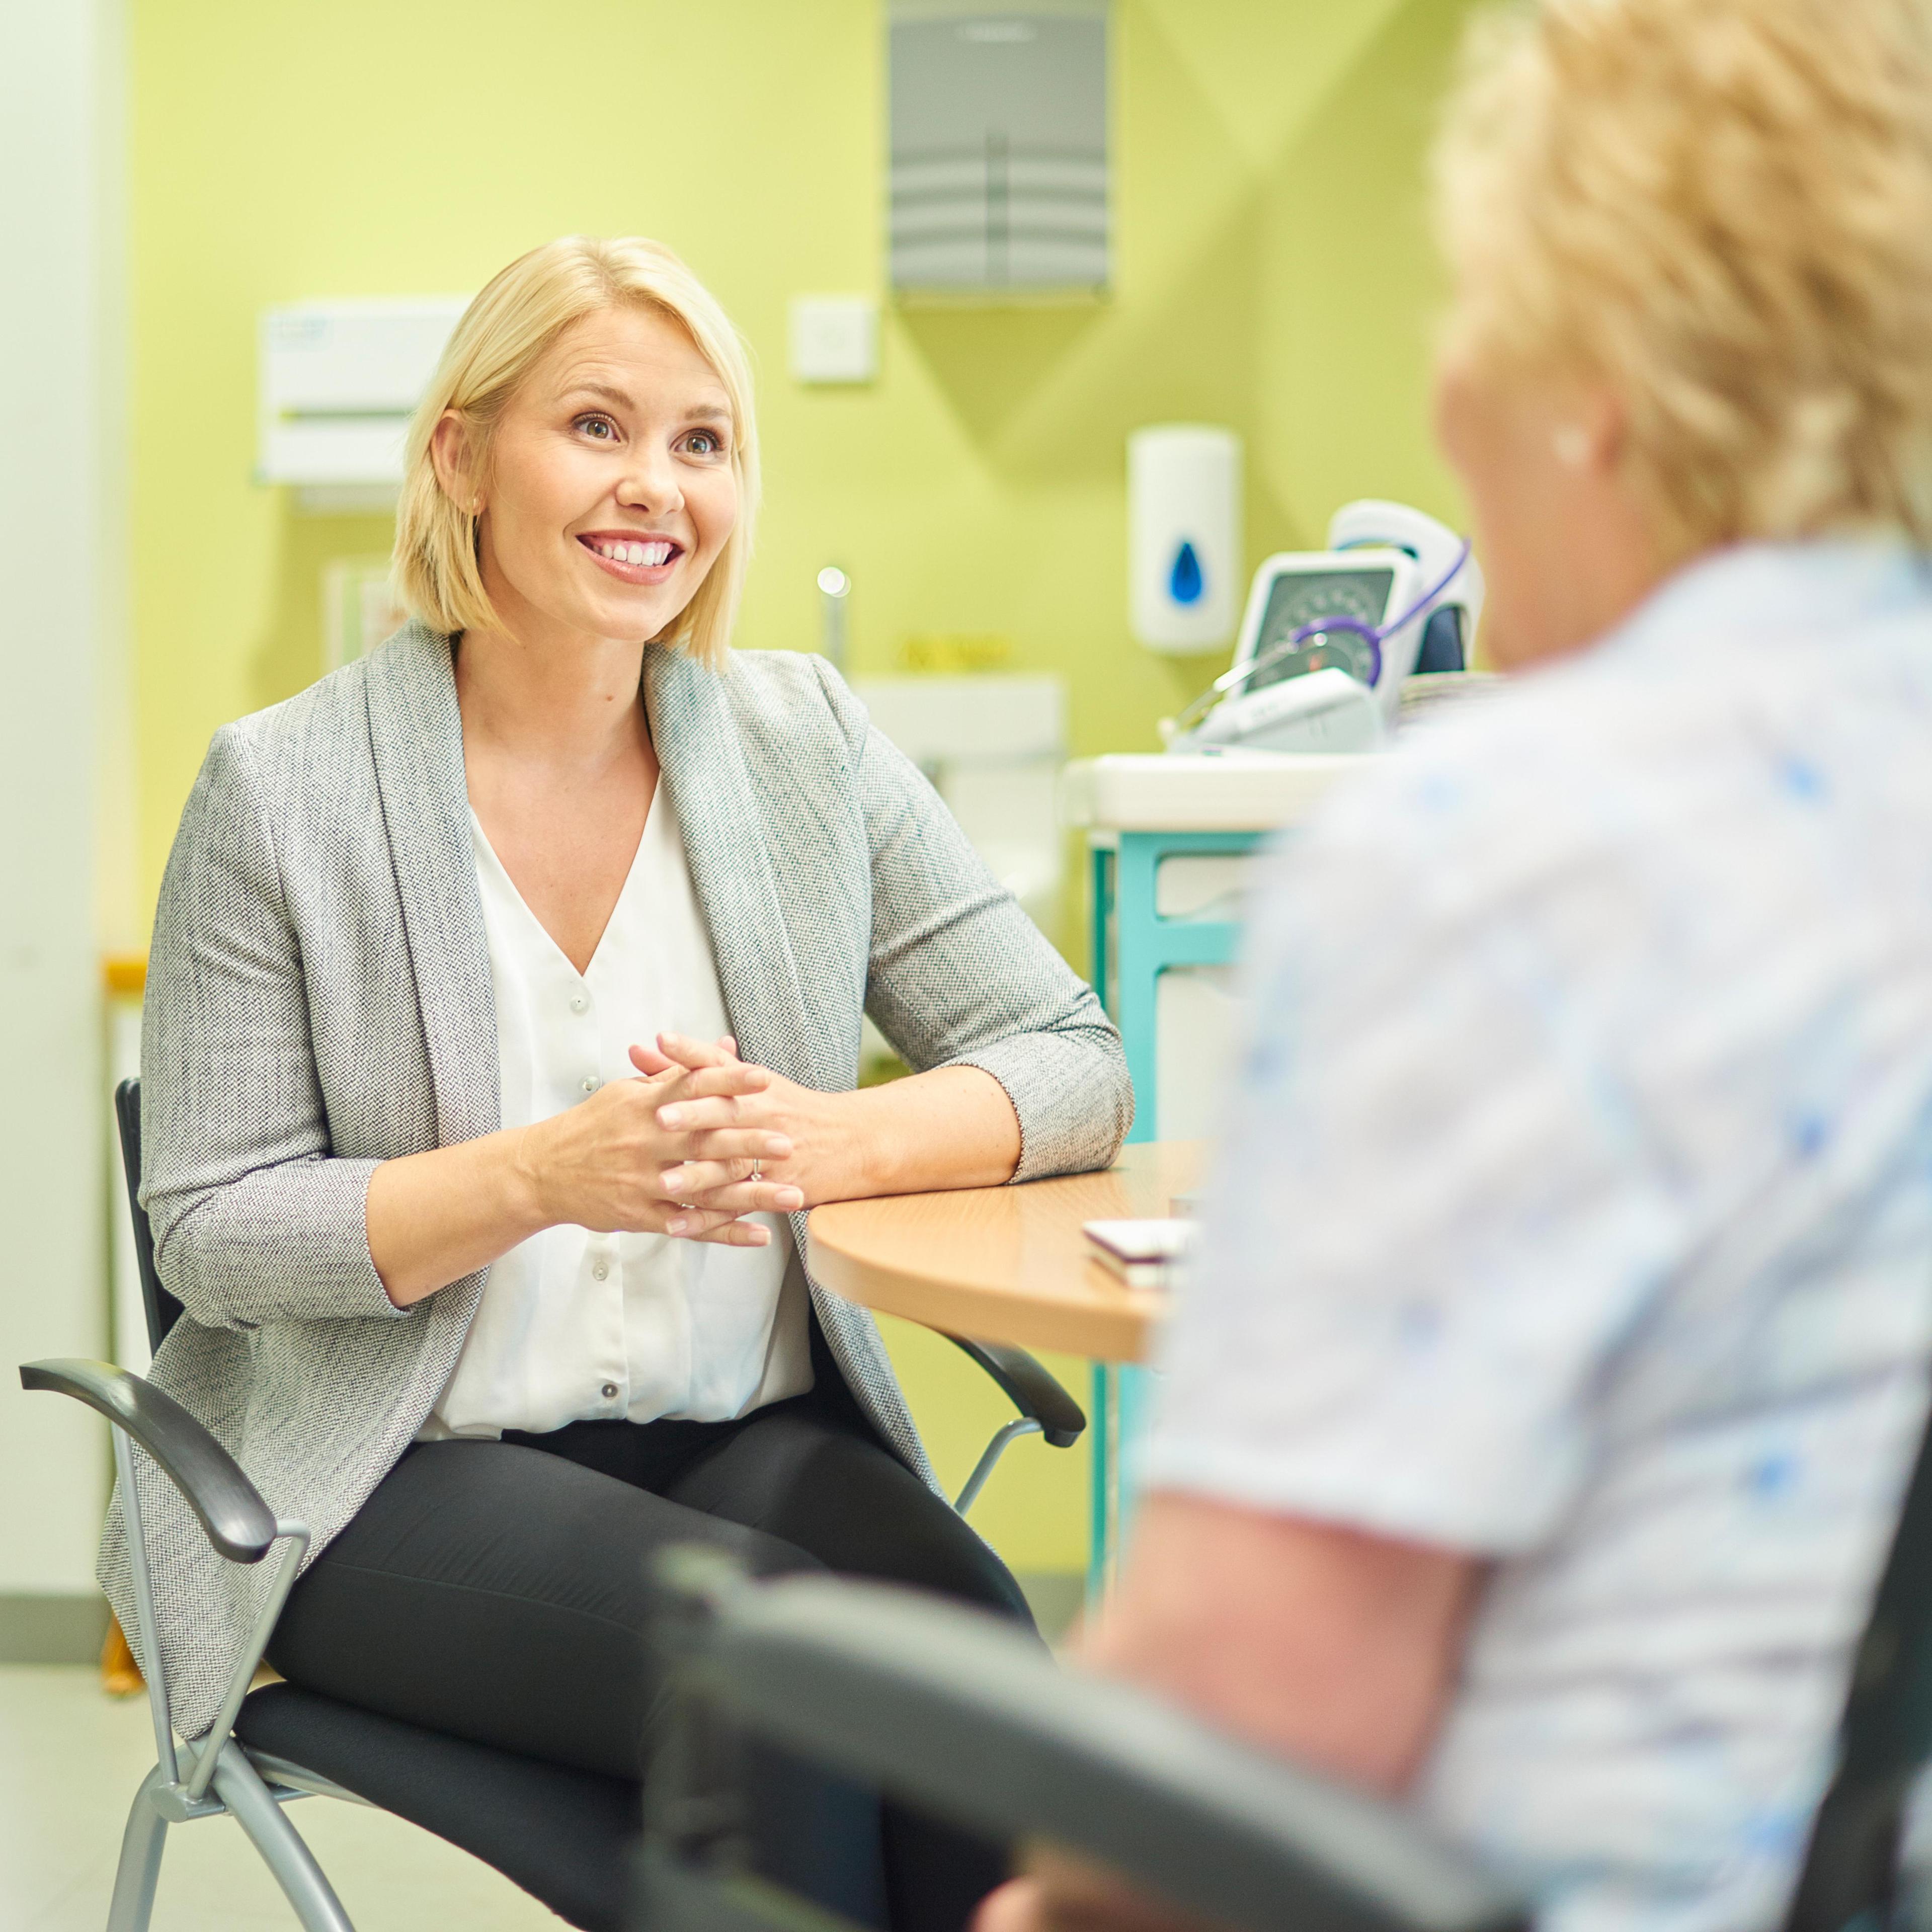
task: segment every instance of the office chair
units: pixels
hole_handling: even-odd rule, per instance
[[[639,1858],[631,1932],[851,1932],[848,1926],[762,1876],[750,1852],[736,1771],[741,1740],[760,1739],[997,1840],[1048,1840],[1107,1868],[1192,1918],[1251,1932],[1528,1932],[1534,1906],[1430,1834],[1402,1807],[1350,1790],[1214,1730],[1176,1707],[1127,1686],[1065,1670],[983,1614],[874,1584],[812,1576],[754,1583],[722,1552],[686,1548],[662,1559],[664,1604],[653,1634],[670,1672],[670,1712],[646,1793],[646,1837]],[[1928,1420],[1874,1606],[1855,1654],[1833,1776],[1816,1814],[1784,1932],[1924,1932],[1932,1925],[1932,1882],[1908,1864],[1906,1816],[1932,1754],[1932,1420]]]
[[[664,1601],[653,1635],[670,1672],[671,1707],[646,1792],[646,1837],[638,1859],[631,1932],[842,1932],[842,1923],[760,1874],[749,1855],[736,1772],[742,1742],[755,1738],[997,1840],[1049,1840],[1108,1868],[1195,1918],[1253,1932],[1528,1932],[1527,1904],[1421,1828],[1410,1814],[1214,1731],[1177,1708],[1125,1685],[1064,1668],[988,1616],[885,1586],[813,1576],[753,1584],[730,1558],[693,1548],[670,1552],[659,1568]]]
[[[66,1394],[109,1418],[128,1531],[158,1760],[136,1792],[126,1828],[107,1932],[147,1932],[168,1826],[226,1813],[236,1817],[281,1886],[305,1932],[353,1932],[335,1892],[281,1808],[292,1799],[314,1794],[365,1803],[407,1819],[489,1864],[583,1932],[620,1932],[630,1851],[640,1832],[640,1792],[636,1783],[562,1768],[381,1717],[284,1683],[249,1688],[309,1540],[305,1526],[277,1516],[227,1452],[193,1416],[143,1378],[103,1362],[52,1359],[22,1366],[23,1387]],[[201,1745],[177,1743],[171,1724],[137,1498],[130,1478],[132,1444],[138,1443],[179,1490],[223,1558],[254,1564],[283,1544],[275,1584],[214,1726]],[[1071,1447],[1086,1426],[1084,1414],[1058,1381],[1027,1352],[950,1337],[997,1382],[1020,1412],[990,1442],[955,1505],[968,1509],[1006,1446],[1022,1434],[1040,1432],[1054,1447]],[[141,1153],[138,1082],[124,1081],[116,1091],[116,1112],[150,1342],[155,1349],[184,1310],[156,1274],[151,1227],[139,1201]]]

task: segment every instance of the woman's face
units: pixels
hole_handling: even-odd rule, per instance
[[[1628,480],[1622,405],[1600,385],[1502,370],[1472,356],[1448,352],[1438,361],[1434,411],[1438,442],[1466,490],[1487,590],[1480,630],[1485,658],[1498,668],[1508,669],[1570,652],[1595,640],[1653,589],[1664,572],[1642,508]]]
[[[559,337],[510,402],[497,428],[489,476],[479,488],[483,581],[509,630],[526,640],[548,628],[632,643],[658,638],[684,612],[721,553],[736,522],[739,490],[731,460],[734,428],[728,396],[716,374],[679,325],[656,310],[621,306],[580,318]]]

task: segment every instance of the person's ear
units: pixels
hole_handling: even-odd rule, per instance
[[[433,430],[429,454],[439,483],[446,496],[462,512],[472,518],[481,514],[483,506],[481,491],[474,477],[472,454],[467,427],[454,412],[446,412]]]
[[[1621,470],[1628,440],[1626,415],[1620,398],[1608,387],[1592,385],[1568,398],[1552,436],[1552,447],[1558,460],[1565,466],[1600,480],[1609,480]]]

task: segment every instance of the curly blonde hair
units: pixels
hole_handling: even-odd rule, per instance
[[[1932,538],[1932,34],[1922,0],[1548,0],[1477,21],[1436,148],[1436,227],[1453,278],[1450,346],[1508,368],[1570,371],[1606,382],[1624,405],[1633,467],[1665,542],[1684,551],[1727,541],[1874,528]]]
[[[751,551],[760,483],[750,368],[743,344],[721,307],[674,252],[652,240],[567,236],[532,250],[499,272],[470,304],[455,328],[409,431],[392,568],[397,592],[408,609],[439,632],[493,628],[500,622],[480,574],[478,518],[444,490],[430,454],[434,429],[446,414],[464,422],[478,476],[487,478],[495,430],[509,400],[560,332],[582,316],[626,304],[653,308],[680,324],[726,390],[732,417],[730,461],[739,491],[736,524],[710,573],[671,632],[656,641],[677,645],[713,669],[723,666]]]

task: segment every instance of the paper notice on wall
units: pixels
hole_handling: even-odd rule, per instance
[[[362,656],[385,640],[406,621],[406,614],[397,600],[390,576],[390,560],[386,556],[340,560],[326,566],[323,574],[323,669],[334,670]]]

